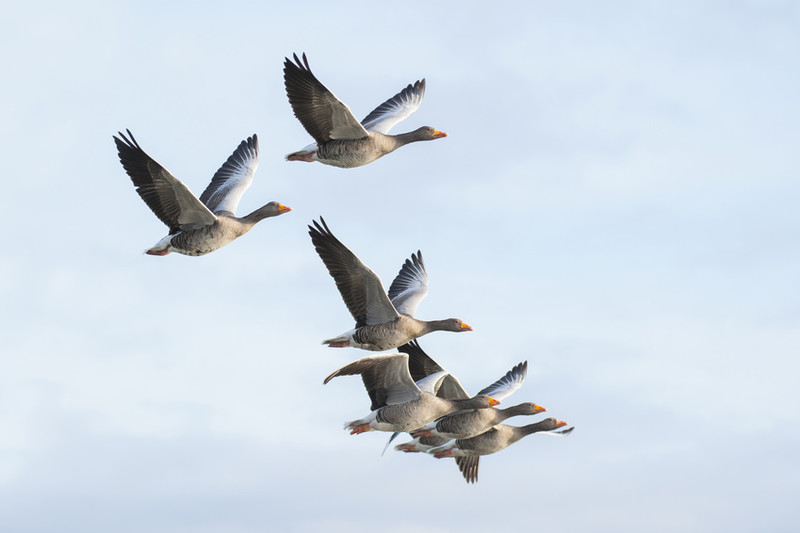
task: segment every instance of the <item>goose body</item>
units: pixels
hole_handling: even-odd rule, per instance
[[[487,430],[513,416],[538,414],[547,410],[531,402],[527,402],[504,409],[497,409],[478,411],[459,412],[444,417],[431,423],[411,435],[415,437],[425,436],[430,437],[439,437],[448,439],[465,439],[479,435]]]
[[[422,321],[406,315],[399,315],[393,320],[376,324],[370,324],[349,330],[333,338],[321,342],[332,347],[351,347],[374,351],[382,351],[392,349],[407,343],[418,337],[434,331],[468,331],[472,329],[458,319],[452,319],[429,321]]]
[[[481,395],[471,398],[449,400],[436,395],[436,391],[449,376],[446,372],[439,372],[417,382],[412,379],[408,369],[408,354],[397,353],[368,356],[347,365],[330,374],[323,382],[327,383],[335,377],[345,375],[360,375],[371,400],[371,413],[365,417],[348,423],[345,427],[355,434],[373,430],[397,432],[410,431],[446,414],[462,409],[485,409],[500,402],[486,395]]]
[[[379,277],[367,267],[345,246],[332,234],[324,220],[320,217],[320,223],[314,221],[314,225],[309,227],[309,233],[316,250],[335,282],[344,301],[356,322],[356,327],[322,342],[331,347],[354,347],[372,351],[381,351],[395,348],[433,331],[471,332],[472,328],[459,319],[453,318],[443,320],[423,321],[413,317],[417,306],[427,293],[428,277],[419,251],[406,261],[391,286],[388,294],[384,290]]]
[[[427,452],[433,454],[436,458],[489,455],[497,452],[511,445],[528,435],[539,432],[544,432],[558,436],[568,435],[575,428],[560,429],[568,424],[554,418],[548,418],[539,422],[520,427],[500,424],[477,436],[466,439],[457,439],[437,448],[431,449]]]
[[[450,439],[460,438],[465,439],[481,434],[496,425],[511,417],[521,415],[533,415],[546,411],[546,409],[532,402],[526,402],[504,409],[496,408],[481,410],[462,411],[448,415],[429,424],[412,434],[415,437],[438,437]],[[480,391],[478,394],[487,394],[501,401],[509,396],[522,385],[526,377],[527,361],[517,365],[496,382]]]
[[[145,252],[150,255],[166,255],[172,252],[193,256],[204,255],[220,248],[246,233],[260,220],[286,213],[292,209],[277,202],[271,202],[243,217],[236,217],[235,212],[242,195],[252,182],[253,176],[258,164],[258,143],[256,134],[244,140],[215,174],[210,183],[199,199],[179,180],[143,151],[129,130],[126,135],[122,133],[114,137],[121,163],[133,182],[139,195],[162,222],[169,226],[169,234]]]
[[[284,68],[284,78],[287,95],[295,115],[316,142],[286,156],[289,161],[319,162],[343,168],[350,168],[365,165],[409,143],[446,137],[446,133],[427,126],[400,135],[392,135],[388,133],[392,127],[415,111],[423,100],[425,89],[425,79],[411,84],[375,109],[361,123],[357,120],[348,107],[320,82],[311,71],[305,53],[300,60],[295,53],[293,61],[285,57]]]

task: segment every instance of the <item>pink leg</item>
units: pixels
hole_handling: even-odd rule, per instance
[[[358,434],[371,430],[369,423],[364,423],[366,424],[361,424],[353,427],[350,433],[351,435]]]
[[[307,154],[299,153],[289,154],[286,158],[289,161],[294,161],[313,162],[313,156],[316,152],[305,153]]]
[[[434,454],[434,457],[438,459],[439,458],[443,458],[452,456],[452,452],[453,448],[452,447],[441,452]]]
[[[164,256],[170,253],[170,248],[168,247],[162,250],[147,250],[145,253],[149,255],[162,256]]]
[[[347,341],[340,341],[338,342],[329,342],[328,345],[330,347],[349,347],[351,342]]]

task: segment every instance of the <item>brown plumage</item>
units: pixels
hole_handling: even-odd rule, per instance
[[[348,107],[320,82],[311,71],[305,53],[300,60],[295,53],[293,61],[286,57],[284,64],[284,76],[286,92],[295,115],[309,134],[314,138],[315,143],[286,156],[286,160],[311,162],[318,161],[324,164],[345,168],[358,167],[369,163],[409,143],[446,137],[445,133],[428,126],[422,127],[410,132],[397,135],[387,134],[392,126],[405,118],[418,108],[424,96],[425,80],[418,81],[404,89],[372,111],[362,122],[358,122]]]
[[[388,350],[404,344],[418,337],[434,331],[450,331],[457,332],[470,331],[473,329],[458,318],[430,321],[416,320],[413,315],[419,302],[427,292],[427,275],[420,256],[413,261],[405,263],[392,287],[397,287],[397,292],[393,291],[393,300],[385,291],[378,276],[367,267],[345,246],[332,233],[321,217],[319,223],[315,221],[309,227],[309,234],[320,257],[333,278],[348,309],[356,322],[356,328],[322,342],[332,347],[354,347],[374,351]]]
[[[258,162],[258,144],[256,134],[244,140],[214,175],[210,183],[199,199],[179,180],[143,151],[129,130],[126,135],[121,132],[114,138],[121,163],[133,182],[139,195],[162,222],[169,227],[169,234],[145,252],[150,255],[166,255],[171,252],[194,256],[207,254],[231,242],[247,232],[260,220],[286,213],[292,209],[277,202],[271,202],[243,217],[236,217],[235,212],[242,194],[251,184]]]
[[[331,373],[323,382],[327,383],[335,377],[346,375],[360,375],[371,401],[371,413],[364,418],[350,422],[345,427],[355,434],[373,430],[398,432],[409,431],[422,426],[435,419],[461,409],[485,409],[500,402],[486,395],[479,395],[472,398],[460,399],[445,399],[436,395],[436,390],[447,376],[447,372],[439,372],[415,383],[408,370],[408,354],[397,353],[368,356],[347,365]]]

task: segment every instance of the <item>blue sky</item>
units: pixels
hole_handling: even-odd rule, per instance
[[[0,257],[0,434],[0,524],[4,531],[159,532],[349,531],[374,526],[384,531],[482,531],[499,526],[572,531],[789,531],[795,528],[800,410],[800,341],[798,127],[800,120],[800,10],[794,2],[514,2],[490,9],[483,3],[305,3],[299,6],[76,2],[69,4],[6,5],[0,26],[5,77],[0,139],[3,168],[5,251]],[[477,391],[523,359],[529,361],[528,383],[505,403],[534,401],[577,428],[567,439],[534,436],[482,461],[479,484],[467,486],[451,462],[382,451],[385,434],[347,435],[341,423],[367,414],[369,402],[356,377],[321,385],[325,375],[366,352],[328,349],[318,343],[351,327],[350,317],[305,231],[318,216],[388,284],[408,255],[421,248],[431,277],[430,294],[417,310],[420,318],[460,317],[476,329],[469,334],[429,334],[421,345],[471,391]],[[143,148],[198,194],[241,140],[257,132],[262,155],[255,180],[238,208],[245,213],[273,199],[294,208],[290,214],[263,222],[243,238],[207,257],[142,255],[166,230],[139,198],[119,163],[111,136],[129,127]],[[412,145],[360,169],[285,162],[282,156],[311,142],[288,106],[282,80],[283,56],[305,51],[315,74],[361,117],[411,81],[427,78],[426,101],[397,131],[430,125],[449,133],[448,139]]]

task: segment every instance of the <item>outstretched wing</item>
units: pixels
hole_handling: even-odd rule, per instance
[[[383,103],[370,113],[361,123],[367,130],[375,131],[380,133],[387,134],[393,126],[406,118],[419,108],[424,97],[425,87],[425,79],[416,81],[413,85],[409,84],[407,87]]]
[[[215,213],[225,212],[231,216],[235,215],[238,204],[246,189],[251,185],[258,163],[259,152],[257,136],[255,134],[242,142],[215,174],[206,189],[200,197],[200,201],[206,205],[208,209]]]
[[[170,234],[180,230],[193,229],[212,224],[216,221],[216,216],[179,180],[143,151],[129,130],[126,129],[128,136],[120,132],[114,138],[121,163],[133,182],[139,195],[161,221],[170,228]]]
[[[287,57],[284,63],[284,78],[287,95],[295,115],[310,135],[320,144],[335,139],[356,139],[368,136],[368,132],[357,120],[347,106],[342,102],[312,74],[305,53],[302,57],[302,62],[294,53],[294,63]]]
[[[509,396],[515,391],[522,386],[526,378],[527,370],[527,361],[516,365],[501,378],[492,384],[480,391],[477,395],[489,395],[497,400],[501,400]]]
[[[388,293],[389,298],[398,312],[410,316],[414,316],[419,303],[428,294],[428,275],[424,265],[420,250],[416,254],[412,254],[410,259],[406,260],[390,287]]]
[[[421,392],[410,376],[408,369],[408,358],[406,354],[394,353],[369,356],[348,364],[332,373],[324,381],[325,385],[335,377],[345,375],[360,375],[371,400],[371,410],[375,410],[386,405],[400,404],[420,398]]]
[[[356,327],[392,321],[399,316],[389,299],[378,277],[332,234],[321,216],[320,223],[313,221],[314,226],[309,226],[309,234],[318,253],[333,278],[348,309],[356,322]]]

